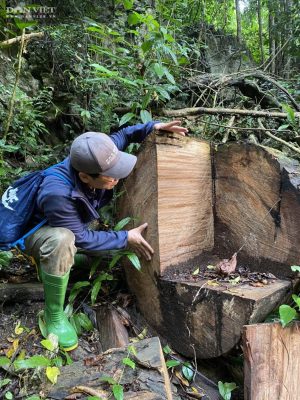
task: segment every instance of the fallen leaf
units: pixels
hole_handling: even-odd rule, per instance
[[[14,331],[16,335],[19,335],[23,333],[24,329],[21,325],[21,321],[19,320],[18,320],[15,328]]]
[[[12,346],[6,351],[6,356],[9,358],[11,358],[15,352],[18,348],[19,343],[19,339],[15,339],[13,342]]]
[[[182,384],[185,386],[189,386],[189,384],[188,380],[183,377],[179,371],[175,370],[175,374],[177,378],[181,383]]]
[[[211,280],[208,280],[207,283],[207,285],[212,286],[219,286],[219,283],[215,281]]]
[[[218,263],[216,267],[217,271],[223,275],[228,275],[234,272],[235,272],[237,264],[237,253],[234,253],[231,259],[224,259],[220,262]]]
[[[215,270],[216,268],[216,266],[212,265],[207,265],[206,269],[207,268],[209,270]]]
[[[145,339],[145,338],[147,334],[147,328],[145,327],[140,334],[137,335],[137,338],[141,340]]]
[[[266,286],[261,282],[251,282],[250,285],[256,287],[261,287]]]
[[[240,276],[235,277],[237,278],[231,279],[230,278],[229,282],[234,285],[239,283],[240,281]]]
[[[197,275],[199,272],[199,266],[197,269],[192,272],[192,275]]]
[[[102,363],[103,359],[103,355],[99,354],[101,355],[94,356],[96,357],[91,357],[84,359],[84,365],[87,366],[98,366]]]

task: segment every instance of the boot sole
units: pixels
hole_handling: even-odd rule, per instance
[[[71,351],[77,348],[78,347],[78,343],[75,344],[75,345],[68,347],[61,346],[64,351]]]

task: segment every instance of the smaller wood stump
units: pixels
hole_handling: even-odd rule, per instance
[[[300,388],[299,384],[300,368],[300,323],[297,322],[283,329],[280,324],[262,324],[245,326],[243,334],[243,343],[245,360],[244,369],[245,373],[244,392],[245,400],[295,400],[300,399]]]
[[[83,391],[73,389],[82,386],[101,392],[101,398],[104,399],[112,398],[112,393],[108,385],[102,382],[100,378],[107,377],[111,377],[123,385],[124,391],[124,399],[155,400],[172,400],[172,396],[171,387],[165,362],[159,339],[155,336],[154,338],[146,339],[134,344],[137,355],[128,355],[128,351],[126,347],[108,350],[103,354],[86,359],[61,368],[61,373],[55,386],[48,385],[44,390],[48,399],[54,399],[61,400],[72,393],[79,393]],[[122,361],[124,357],[129,357],[135,362],[135,369],[124,365]]]
[[[280,302],[290,289],[290,282],[278,280],[263,287],[253,287],[246,284],[237,287],[215,286],[209,286],[208,281],[203,280],[196,283],[186,282],[179,282],[161,279],[159,284],[161,299],[161,308],[163,315],[168,315],[162,328],[169,342],[177,349],[189,357],[193,357],[195,349],[198,358],[210,358],[217,357],[228,352],[240,341],[243,325],[263,320]]]

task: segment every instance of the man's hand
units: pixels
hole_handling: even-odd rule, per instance
[[[174,120],[169,122],[163,123],[163,122],[155,124],[154,127],[155,130],[162,130],[181,134],[183,137],[188,131],[188,129],[181,126],[181,121],[179,120]]]
[[[144,257],[147,261],[150,261],[152,256],[154,253],[154,251],[147,241],[143,238],[142,233],[147,227],[149,225],[146,223],[143,224],[138,227],[128,231],[128,245],[135,251],[140,255]]]

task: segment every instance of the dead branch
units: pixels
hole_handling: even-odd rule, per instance
[[[235,73],[228,75],[219,75],[207,74],[197,77],[189,78],[188,81],[193,84],[197,84],[197,87],[210,88],[211,90],[215,90],[229,86],[238,86],[242,93],[246,91],[246,95],[249,97],[256,97],[260,102],[260,98],[264,99],[268,103],[272,102],[278,103],[278,100],[274,97],[261,90],[255,82],[245,81],[246,78],[256,78],[261,81],[265,81],[270,83],[275,86],[286,95],[293,105],[297,111],[300,111],[300,106],[286,88],[285,88],[274,79],[268,75],[264,72],[259,70],[250,70],[250,71],[239,73]]]
[[[98,390],[85,386],[76,386],[71,389],[72,393],[77,393],[79,392],[84,393],[101,398],[106,399],[109,397],[110,393],[106,391]]]
[[[205,121],[205,125],[207,122],[207,124],[224,128],[230,130],[234,131],[238,130],[243,131],[262,131],[262,128],[254,127],[242,127],[231,125],[217,124],[219,123],[209,122]],[[269,128],[265,128],[265,130],[271,131],[278,132],[278,129]],[[281,132],[291,132],[291,130],[289,129],[283,129],[285,130],[281,130]],[[229,122],[230,124],[230,121]]]
[[[266,134],[266,135],[279,142],[283,144],[291,149],[296,152],[300,154],[300,149],[296,147],[290,143],[282,139],[277,137],[267,130],[262,123],[260,119],[258,119],[258,123],[260,127],[262,132]]]
[[[6,46],[14,44],[20,42],[22,38],[22,35],[21,35],[14,38],[13,38],[0,42],[0,46]],[[25,34],[24,37],[24,41],[28,41],[28,40],[40,38],[44,36],[44,32],[33,32],[35,33]]]
[[[249,116],[258,117],[256,118],[264,117],[279,118],[283,119],[287,118],[287,114],[282,112],[275,112],[259,111],[242,109],[212,108],[199,107],[195,108],[187,108],[175,110],[171,110],[163,109],[162,111],[162,115],[170,117],[182,117],[190,115],[210,114],[215,115],[232,115]],[[296,112],[294,117],[300,118],[300,112]]]
[[[255,72],[252,76],[262,79],[271,83],[287,95],[291,102],[295,107],[297,111],[300,111],[300,106],[293,97],[288,91],[288,90],[268,75],[264,74],[260,71]]]
[[[236,117],[233,115],[230,119],[229,123],[228,121],[228,126],[226,126],[227,129],[222,140],[222,143],[226,143],[228,140],[229,134],[231,130],[234,134],[236,134],[236,130],[233,128],[233,124]]]

